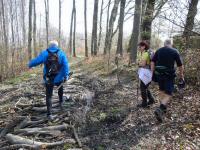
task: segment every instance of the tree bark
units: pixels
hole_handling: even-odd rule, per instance
[[[32,7],[33,1],[31,0],[29,0],[29,26],[28,41],[28,52],[29,60],[33,59],[32,58]]]
[[[108,32],[109,18],[110,8],[111,0],[109,0],[108,5],[107,15],[106,28],[106,34]],[[104,54],[105,56],[107,52],[105,48],[104,49]]]
[[[106,54],[109,50],[109,54],[110,52],[112,43],[112,39],[113,29],[114,23],[116,19],[117,15],[118,7],[120,0],[115,0],[114,3],[113,9],[112,10],[109,22],[108,33],[107,31],[105,41],[104,54]]]
[[[1,0],[2,12],[3,27],[3,35],[4,39],[5,51],[5,63],[4,61],[5,65],[6,69],[8,65],[8,53],[9,49],[8,40],[8,35],[6,26],[5,11],[4,4],[4,0]]]
[[[155,0],[148,0],[146,10],[144,14],[144,16],[142,24],[142,31],[141,38],[142,40],[146,40],[150,42],[151,38],[151,31],[152,33],[151,27],[153,19],[154,16],[152,15],[154,14]]]
[[[27,45],[26,44],[26,31],[25,18],[25,0],[21,0],[21,6],[22,20],[22,29],[23,33],[22,31],[23,37],[23,46]]]
[[[61,8],[62,3],[61,0],[59,0],[59,41],[58,39],[60,48],[61,47],[60,43],[61,45],[61,12],[62,6]]]
[[[126,0],[121,0],[120,9],[119,26],[118,24],[119,28],[118,41],[117,45],[117,49],[116,53],[121,55],[122,57],[123,53],[123,30],[124,18],[124,14],[125,8]]]
[[[48,48],[49,37],[48,39],[49,35],[49,0],[44,0],[45,4],[45,8],[46,22],[46,42]]]
[[[75,44],[76,46],[75,42],[76,38],[76,9],[75,0],[73,2],[74,16],[74,25],[73,38],[73,57],[76,57],[76,49]]]
[[[36,27],[37,29],[36,22],[36,4],[35,0],[33,0],[33,12],[34,16],[32,17],[34,17],[33,22],[33,45],[34,57],[38,56],[37,55],[37,49],[36,36]]]
[[[71,57],[72,55],[72,34],[73,28],[73,24],[74,20],[73,22],[74,18],[74,10],[72,7],[71,19],[70,30],[69,43],[69,52]]]
[[[84,0],[84,18],[85,32],[85,57],[88,57],[88,50],[87,37],[87,0]]]
[[[104,0],[102,0],[101,7],[100,15],[99,28],[99,35],[97,48],[97,52],[98,52],[101,44],[102,32],[102,22],[103,10]]]
[[[12,61],[11,66],[12,76],[14,73],[14,56],[15,46],[15,42],[14,27],[14,17],[13,8],[13,4],[11,0],[9,1],[10,7],[10,14],[11,16],[10,21],[11,25],[10,23],[11,27],[11,34],[12,38],[11,47],[11,52],[12,56],[11,57]]]
[[[191,34],[192,29],[193,31],[194,24],[194,20],[197,13],[197,10],[198,0],[191,0],[189,4],[189,8],[188,12],[185,26],[183,34],[183,38],[184,36],[186,40],[185,44],[185,48],[188,49],[189,47],[189,37]]]
[[[93,25],[92,32],[91,47],[91,54],[92,56],[97,55],[97,28],[98,14],[98,4],[99,0],[95,0],[94,4],[93,17]]]
[[[15,16],[16,26],[15,24],[16,28],[15,26],[16,30],[16,31],[20,31],[18,17],[19,19],[19,14],[20,16],[18,9],[19,6],[17,5],[19,5],[17,0],[15,0],[15,9],[16,11]],[[15,39],[17,40],[14,40],[18,42],[16,43],[15,44],[15,50],[17,47],[21,47],[21,37],[20,32],[17,32],[16,34],[16,38]]]
[[[137,47],[139,38],[140,28],[141,17],[142,5],[142,1],[140,0],[135,0],[135,8],[134,15],[135,13],[134,17],[133,28],[133,33],[135,34],[132,34],[131,41],[129,44],[130,44],[131,53],[130,54],[130,63],[132,63],[136,61],[137,51]]]

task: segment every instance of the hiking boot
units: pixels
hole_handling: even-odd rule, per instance
[[[157,120],[161,123],[163,122],[163,118],[164,112],[159,108],[157,108],[154,113]]]
[[[137,105],[137,107],[142,108],[147,108],[148,106],[147,102],[146,101],[142,101],[142,103]]]
[[[47,115],[48,120],[52,121],[53,120],[57,117],[52,115]]]
[[[155,101],[153,100],[149,100],[147,104],[147,105],[151,105],[155,103]]]
[[[160,107],[160,108],[163,112],[164,113],[168,112],[167,111],[167,109],[166,105],[161,104]]]

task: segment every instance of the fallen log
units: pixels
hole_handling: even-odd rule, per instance
[[[30,119],[30,117],[26,117],[20,124],[15,127],[15,129],[20,129],[25,127],[27,123]]]
[[[46,131],[59,130],[60,131],[65,130],[70,128],[72,127],[67,124],[63,124],[63,125],[54,126],[50,126],[41,128],[29,128],[19,129],[15,131],[15,134],[24,133],[31,133],[32,132],[33,133],[41,131]]]
[[[73,139],[66,139],[63,141],[49,143],[36,141],[34,140],[29,139],[21,137],[17,135],[9,134],[7,134],[6,136],[6,140],[7,139],[9,143],[14,144],[25,144],[37,146],[42,146],[42,148],[51,148],[56,146],[60,146],[66,143],[74,144],[77,142]]]
[[[1,131],[0,136],[1,137],[5,136],[7,133],[14,129],[15,126],[27,117],[23,116],[19,116],[14,118],[12,118],[14,119],[9,122],[8,123],[5,128]]]
[[[15,131],[19,129],[21,129],[27,127],[27,126],[32,127],[36,126],[47,121],[47,117],[46,119],[42,119],[37,121],[31,121],[30,118],[28,118],[24,120],[16,127],[15,126]]]
[[[23,148],[31,150],[38,150],[42,148],[42,147],[37,145],[23,144],[13,144],[15,145],[11,145],[0,148],[0,150],[14,150],[18,149]]]
[[[27,104],[19,103],[18,102],[17,107],[19,107],[23,109],[27,107],[31,107],[29,106],[34,107],[46,107],[46,102],[44,101],[40,101],[42,102],[36,103]],[[53,103],[52,108],[58,107],[59,106],[58,102],[59,104],[59,101],[52,101],[52,105]]]
[[[57,136],[61,135],[61,131],[59,130],[53,130],[47,131],[49,130],[43,131],[44,130],[38,131],[34,131],[30,130],[32,131],[25,131],[20,134],[25,135],[38,135],[36,136],[41,135],[48,135],[49,137],[49,135],[53,136]]]
[[[45,107],[33,107],[32,110],[40,113],[44,113],[47,112],[47,108]],[[60,109],[54,108],[52,110],[53,113],[56,113],[60,111]]]
[[[72,127],[74,135],[75,138],[77,142],[79,147],[82,147],[82,144],[79,138],[75,128],[73,125]]]

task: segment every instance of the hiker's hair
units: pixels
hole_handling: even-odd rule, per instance
[[[145,46],[145,50],[148,50],[149,48],[149,44],[147,42],[143,41],[139,43],[138,46]]]
[[[49,42],[49,47],[56,46],[58,46],[58,42],[55,40],[53,40]]]
[[[170,39],[168,39],[164,41],[164,46],[172,46],[172,43]]]

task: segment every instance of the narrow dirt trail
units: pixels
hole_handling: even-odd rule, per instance
[[[62,112],[58,107],[58,100],[57,91],[54,91],[53,100],[53,112],[56,116],[55,120],[49,121],[46,119],[45,90],[41,83],[42,75],[40,74],[34,75],[28,80],[16,85],[5,85],[0,90],[0,118],[0,129],[2,137],[0,140],[1,149],[16,149],[23,145],[24,148],[41,149],[67,149],[71,148],[94,149],[100,150],[105,149],[186,149],[200,149],[200,97],[199,92],[188,87],[184,94],[184,98],[180,99],[176,93],[169,107],[169,111],[163,124],[158,124],[155,119],[153,113],[158,103],[147,109],[138,109],[136,106],[139,102],[136,97],[136,88],[135,71],[129,71],[129,68],[124,67],[120,72],[120,78],[121,84],[119,85],[115,72],[108,75],[102,75],[102,70],[103,66],[100,64],[92,66],[82,60],[79,64],[73,65],[72,70],[74,73],[72,78],[64,86],[64,95],[67,99],[64,104],[64,109]],[[157,87],[152,85],[154,95],[157,99]],[[27,141],[25,146],[22,141]],[[14,148],[10,147],[11,144]]]

